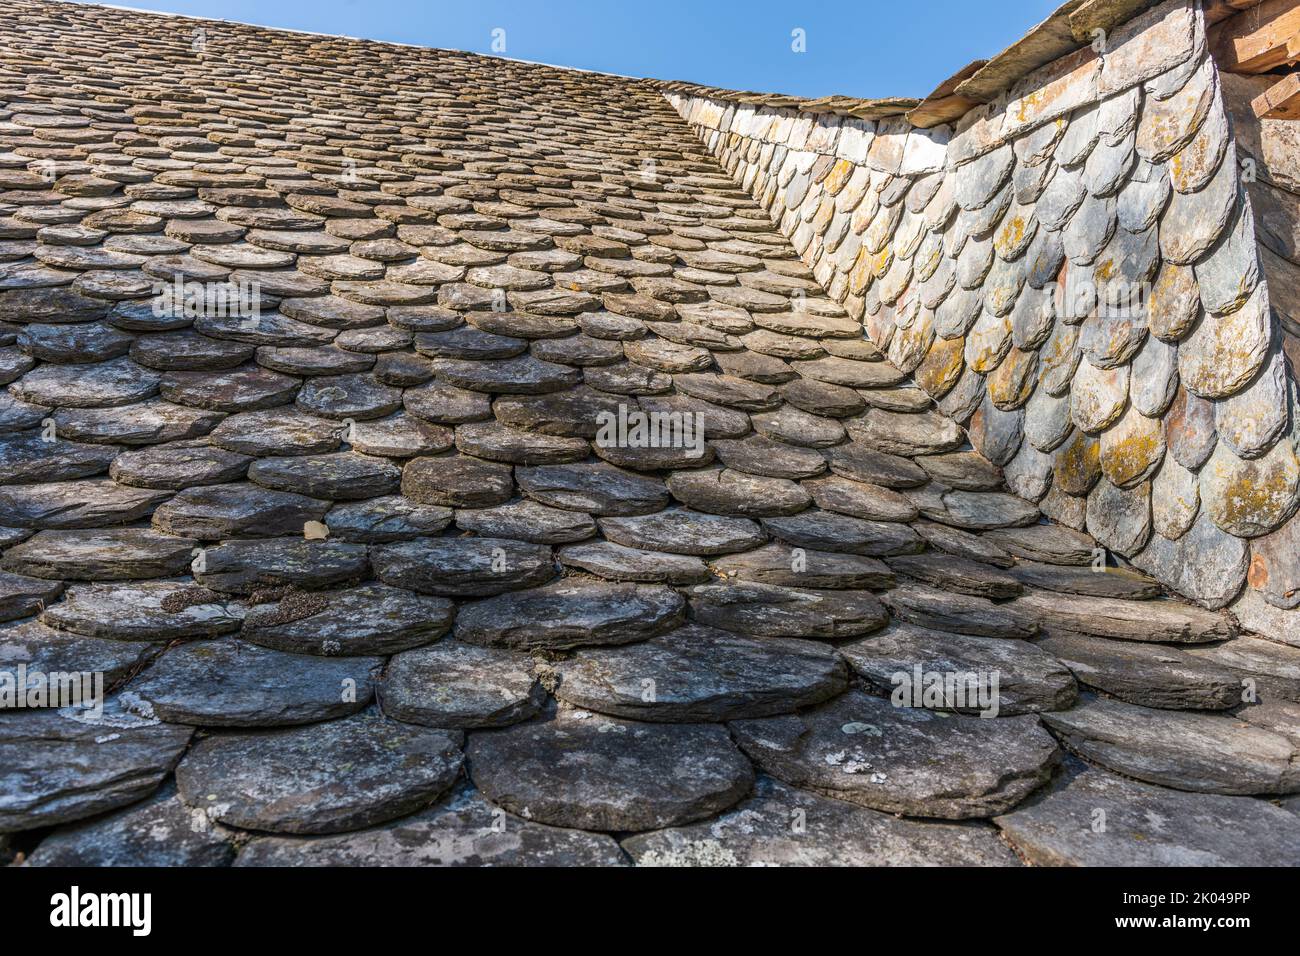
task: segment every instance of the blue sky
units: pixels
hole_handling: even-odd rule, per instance
[[[989,57],[1019,37],[1059,4],[1060,0],[724,0],[129,0],[119,5],[317,32],[490,53],[494,29],[504,29],[505,56],[580,68],[811,97],[840,94],[863,97],[923,96],[972,59]],[[807,52],[792,53],[792,30],[805,30]]]

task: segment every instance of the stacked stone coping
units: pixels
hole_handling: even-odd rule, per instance
[[[1276,640],[1300,646],[1300,469],[1294,371],[1287,364],[1295,333],[1271,307],[1249,197],[1235,170],[1241,159],[1207,41],[1205,15],[1199,1],[1168,0],[1115,29],[1102,53],[1087,45],[1039,69],[950,126],[916,129],[902,116],[873,121],[737,102],[712,92],[665,91],[666,97],[745,189],[759,200],[835,300],[864,325],[866,335],[965,427],[974,447],[1005,468],[1008,484],[1054,520],[1091,533],[1108,548],[1206,607],[1231,607],[1245,627]],[[1102,265],[1153,283],[1148,321],[1100,318],[1094,311],[1064,316],[1043,330],[1019,295],[1072,288]],[[1062,168],[1086,189],[1081,204],[1073,190],[1059,189],[1050,197],[1053,232],[1040,220],[1038,203]],[[964,271],[960,254],[970,240],[993,245],[958,283],[947,273]],[[1073,150],[1068,165],[1055,152],[1063,141]],[[1095,221],[1070,226],[1076,208]],[[1177,185],[1157,188],[1154,171]]]

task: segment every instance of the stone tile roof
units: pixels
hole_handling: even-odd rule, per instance
[[[1300,791],[1300,652],[1243,634],[1231,614],[1187,605],[1132,568],[1091,569],[1098,543],[1008,491],[1005,476],[831,295],[765,211],[704,147],[654,84],[477,56],[32,0],[13,0],[0,45],[0,316],[4,331],[0,450],[0,659],[34,673],[98,671],[112,691],[102,718],[40,707],[0,713],[0,831],[34,863],[395,864],[1295,862],[1300,819],[1269,800]],[[911,708],[890,704],[896,676],[999,675],[984,702],[920,687]],[[1114,807],[1114,825],[1093,841],[1077,838],[1080,801]],[[879,200],[918,217],[923,189],[904,184]],[[679,430],[666,445],[639,440],[645,421]],[[1258,695],[1241,707],[1243,677]]]

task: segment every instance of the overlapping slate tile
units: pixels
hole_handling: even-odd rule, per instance
[[[172,21],[86,7],[51,17],[37,0],[18,0],[21,54],[0,43],[0,68],[24,108],[0,122],[0,154],[57,141],[69,164],[51,188],[14,159],[0,215],[0,341],[0,471],[4,556],[13,607],[116,640],[43,630],[20,643],[33,660],[102,660],[119,680],[146,663],[169,636],[209,639],[171,649],[136,679],[175,717],[184,680],[199,681],[195,723],[277,723],[248,661],[282,660],[294,719],[323,720],[365,706],[371,673],[342,711],[320,698],[327,666],[410,658],[415,682],[390,700],[416,723],[526,720],[545,700],[517,652],[436,638],[469,609],[469,635],[529,645],[528,629],[570,645],[592,623],[600,641],[649,641],[577,654],[637,657],[669,643],[654,623],[583,617],[602,602],[562,602],[556,622],[527,620],[554,591],[653,593],[754,630],[836,639],[887,622],[875,589],[899,618],[954,629],[954,644],[1030,647],[966,631],[1026,637],[1041,623],[1089,627],[1133,655],[1162,648],[1119,643],[1146,620],[1165,641],[1218,641],[1235,633],[1231,620],[1157,600],[1137,574],[1091,572],[1102,545],[1211,608],[1228,603],[1251,575],[1271,601],[1288,602],[1287,499],[1271,510],[1227,507],[1281,455],[1287,393],[1216,74],[1180,4],[1075,73],[1037,72],[1061,99],[1042,106],[1032,80],[1017,89],[1022,116],[985,106],[951,135],[880,134],[781,107],[735,109],[681,85],[599,78],[504,60],[219,24],[202,58]],[[472,793],[414,819],[337,840],[256,840],[249,860],[467,862],[474,851],[516,862],[528,856],[470,830],[490,810]],[[600,411],[698,420],[703,448],[600,441]],[[542,858],[619,861],[612,841],[506,818]],[[1146,316],[1094,314],[1098,296],[1157,274]],[[203,633],[204,595],[185,576],[214,587],[251,642]],[[1149,693],[1187,694],[1191,664],[1152,658]],[[157,288],[185,280],[197,290],[196,313],[155,309]],[[253,317],[211,308],[255,282]],[[470,850],[401,849],[405,839],[459,840]],[[584,798],[576,787],[555,811],[571,825]],[[153,60],[120,45],[122,32],[149,38]],[[405,98],[376,80],[400,65]],[[305,100],[299,65],[321,61]],[[922,830],[894,831],[909,845],[930,846]],[[1285,688],[1277,665],[1247,667]],[[133,592],[149,599],[97,620]],[[83,71],[80,50],[113,51]],[[49,41],[76,28],[77,53]],[[727,674],[721,647],[699,648]],[[1091,532],[1073,538],[1040,516]],[[222,69],[239,48],[239,80]]]
[[[1015,858],[986,827],[971,824],[918,822],[902,819],[797,789],[766,776],[759,776],[753,795],[714,821],[638,835],[624,840],[622,845],[639,867],[955,865],[1015,866]],[[792,818],[807,820],[806,829],[792,830]]]
[[[179,793],[185,803],[224,823],[259,831],[296,834],[344,832],[392,820],[427,805],[451,788],[461,768],[460,733],[428,729],[386,719],[377,713],[369,712],[306,727],[250,734],[222,734],[203,738],[187,754],[175,771]]]
[[[753,768],[733,744],[725,728],[711,724],[660,724],[628,721],[564,709],[554,717],[501,730],[471,733],[466,752],[470,777],[487,798],[506,809],[540,823],[599,831],[639,831],[689,823],[730,808],[748,792],[754,780]]]
[[[608,836],[549,826],[516,815],[506,815],[502,827],[500,810],[470,786],[455,791],[449,800],[433,809],[381,827],[338,836],[313,838],[260,837],[250,842],[237,859],[236,866],[386,866],[621,866],[627,863],[616,842]]]
[[[988,720],[976,717],[942,716],[923,710],[893,707],[888,701],[853,691],[804,714],[731,723],[740,746],[768,773],[791,785],[874,809],[911,816],[965,819],[991,816],[1013,806],[1048,781],[1060,753],[1032,715]]]
[[[0,829],[10,833],[82,819],[135,802],[155,791],[183,753],[194,730],[125,713],[118,698],[105,703],[102,716],[70,709],[11,712],[0,717],[0,752],[4,753],[0,774]]]

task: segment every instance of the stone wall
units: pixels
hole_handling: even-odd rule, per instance
[[[973,446],[1004,468],[1008,485],[1055,521],[1088,531],[1107,547],[1206,607],[1233,606],[1248,628],[1300,646],[1300,474],[1295,379],[1286,366],[1300,330],[1272,301],[1295,298],[1294,287],[1270,298],[1266,255],[1260,251],[1246,172],[1258,166],[1238,144],[1198,2],[1169,0],[1112,32],[1100,53],[1087,46],[1029,74],[993,101],[975,108],[950,127],[917,129],[902,117],[877,121],[749,105],[706,91],[678,88],[665,94],[737,180],[764,205],[828,291],[861,321],[869,338],[966,428]]]

